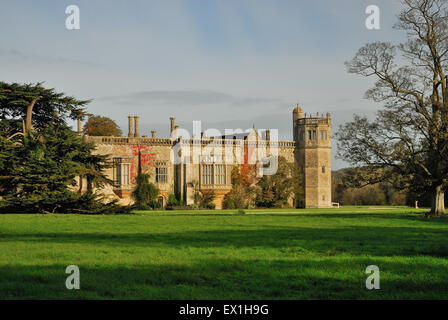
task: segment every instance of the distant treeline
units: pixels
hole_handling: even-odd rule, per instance
[[[378,183],[358,188],[350,187],[347,181],[350,181],[351,169],[341,169],[332,172],[332,196],[333,202],[337,202],[343,205],[414,205],[415,197],[411,200],[412,196],[405,191],[399,190],[389,183]]]

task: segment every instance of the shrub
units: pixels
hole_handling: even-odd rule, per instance
[[[235,199],[231,196],[226,196],[224,199],[223,203],[223,207],[226,209],[236,209]]]
[[[201,193],[201,197],[199,205],[200,208],[211,209],[215,209],[215,204],[212,203],[215,197],[213,193],[209,192],[203,192],[205,193]]]
[[[179,205],[179,201],[178,201],[173,193],[171,193],[168,195],[167,206],[175,206]]]
[[[172,206],[165,208],[168,210],[190,210],[195,209],[191,206],[185,205],[181,205],[177,206]]]
[[[213,204],[213,199],[214,201],[215,195],[211,192],[205,192],[199,191],[196,187],[194,194],[194,204],[200,209],[215,209],[215,204]]]
[[[166,209],[171,210],[183,210],[187,208],[190,209],[190,207],[185,204],[187,203],[183,200],[178,200],[175,195],[175,194],[170,193],[168,196],[167,204]]]
[[[157,200],[157,198],[159,191],[157,187],[152,183],[149,182],[149,175],[141,173],[137,177],[137,185],[135,189],[132,194],[133,199],[134,198],[136,208],[140,208],[144,206],[148,206],[152,208],[156,208],[161,207]]]
[[[225,196],[224,201],[224,207],[228,209],[247,208],[252,203],[253,195],[253,187],[246,187],[242,185],[233,185],[231,191]]]
[[[162,206],[159,201],[158,202],[157,200],[153,202],[149,205],[154,209],[161,209],[162,207]]]

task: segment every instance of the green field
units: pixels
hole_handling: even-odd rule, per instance
[[[244,214],[237,214],[233,211],[164,212],[137,212],[132,215],[98,216],[76,215],[0,215],[0,299],[7,299],[431,299],[448,299],[448,218],[428,219],[421,216],[422,211],[401,207],[344,207],[339,209],[319,209],[249,210]],[[72,264],[80,268],[81,290],[67,290],[65,286],[65,267]],[[381,273],[381,290],[367,290],[365,286],[367,265],[378,265]]]

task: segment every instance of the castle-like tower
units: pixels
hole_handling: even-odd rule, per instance
[[[295,156],[296,162],[303,171],[304,181],[305,203],[301,204],[307,208],[320,208],[331,207],[331,121],[330,114],[322,115],[316,114],[316,116],[306,115],[300,107],[296,107],[293,111],[293,138],[296,143]]]

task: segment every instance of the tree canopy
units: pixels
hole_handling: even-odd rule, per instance
[[[71,119],[75,120],[79,117],[83,117],[87,114],[85,107],[91,100],[79,100],[60,92],[56,92],[54,88],[47,89],[42,86],[43,83],[27,84],[10,83],[0,82],[0,120],[15,119],[15,120],[32,121],[31,125],[36,129],[41,129],[53,122],[65,123],[66,119]]]
[[[293,200],[297,206],[302,199],[303,201],[303,184],[301,171],[299,169],[294,163],[288,163],[284,157],[280,156],[278,158],[278,167],[277,172],[273,175],[266,175],[262,177],[255,187],[256,197],[256,205],[262,207],[286,207],[290,206],[289,202]]]
[[[110,182],[101,171],[108,166],[107,156],[99,155],[92,155],[94,144],[83,142],[81,137],[65,125],[52,123],[38,132],[31,131],[27,133],[23,140],[23,144],[17,144],[0,136],[0,195],[2,199],[0,205],[2,212],[41,212],[45,213],[62,212],[88,212],[101,211],[112,208],[99,202],[99,197],[92,192],[93,185],[99,186]],[[88,177],[89,189],[86,195],[77,192],[75,178],[82,174]]]
[[[224,206],[229,209],[238,208],[243,209],[255,206],[262,207],[289,207],[292,205],[297,207],[302,205],[304,199],[303,180],[303,176],[302,172],[295,163],[289,163],[283,156],[278,156],[278,167],[275,175],[265,175],[261,177],[257,176],[257,166],[235,166],[232,171],[232,190],[224,197]],[[270,164],[263,164],[266,167]]]
[[[342,126],[337,133],[339,156],[356,166],[365,167],[360,178],[370,183],[387,180],[398,174],[404,179],[403,187],[412,188],[417,184],[433,193],[432,217],[445,214],[444,201],[444,192],[448,185],[448,13],[448,3],[444,0],[402,0],[402,8],[395,28],[406,32],[407,40],[398,45],[387,42],[379,42],[369,43],[362,47],[351,61],[346,63],[349,72],[366,77],[373,77],[377,79],[375,86],[366,92],[366,97],[385,106],[378,112],[375,120],[371,121],[365,117],[356,116],[352,121]]]
[[[84,141],[81,136],[70,129],[64,121],[68,118],[75,119],[86,115],[84,107],[89,100],[78,100],[51,89],[44,89],[40,83],[33,85],[8,84],[0,82],[0,212],[41,212],[45,213],[66,212],[98,213],[124,211],[112,201],[108,203],[101,196],[94,193],[94,186],[99,187],[112,182],[104,175],[103,169],[110,166],[107,155],[94,154],[95,146]],[[76,177],[87,177],[87,192],[83,193],[76,186]]]
[[[92,136],[121,136],[122,132],[118,125],[110,118],[97,115],[90,117],[84,125],[83,130],[84,134]]]

